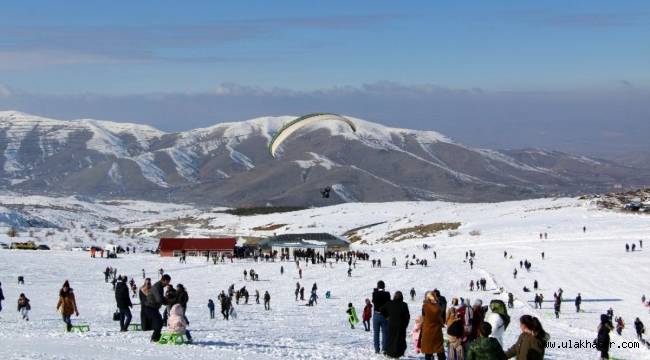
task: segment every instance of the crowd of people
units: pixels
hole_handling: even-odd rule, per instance
[[[448,307],[447,300],[437,289],[425,292],[421,310],[415,318],[415,325],[411,333],[413,345],[417,353],[423,353],[426,360],[433,359],[473,360],[480,359],[503,359],[515,357],[519,359],[543,359],[546,343],[550,338],[538,318],[525,314],[519,319],[521,332],[516,342],[508,349],[504,351],[502,336],[510,321],[505,304],[499,299],[492,300],[488,306],[484,306],[481,300],[475,300],[471,306],[469,299],[453,298]],[[367,299],[363,314],[364,328],[369,331],[370,319],[372,319],[374,353],[381,353],[392,358],[398,358],[404,355],[407,348],[407,331],[411,316],[408,305],[404,301],[402,291],[395,291],[392,296],[386,289],[386,284],[380,280],[372,293],[372,301]],[[445,350],[443,329],[447,330],[447,346]]]
[[[550,338],[537,317],[523,314],[519,319],[519,336],[513,344],[504,344],[503,336],[511,321],[507,308],[514,308],[514,294],[508,293],[507,305],[500,299],[492,299],[487,305],[477,298],[472,302],[464,297],[454,297],[449,300],[436,288],[421,294],[422,304],[414,314],[414,324],[411,324],[411,311],[401,291],[388,292],[384,281],[379,281],[373,290],[370,298],[365,299],[360,320],[351,302],[345,311],[351,329],[362,321],[364,331],[371,332],[374,351],[392,358],[404,356],[410,342],[415,352],[424,355],[424,359],[483,360],[512,358],[534,360],[544,358],[546,344]],[[159,270],[160,279],[153,284],[142,268],[143,285],[138,289],[133,278],[119,275],[116,268],[107,267],[103,273],[105,282],[112,284],[117,309],[113,317],[119,324],[121,333],[128,331],[132,320],[133,298],[139,296],[141,331],[152,331],[151,342],[158,342],[161,338],[162,328],[166,326],[168,332],[184,335],[189,343],[193,341],[189,328],[190,322],[186,314],[190,295],[182,284],[171,285],[171,276]],[[381,259],[370,259],[368,254],[360,252],[335,253],[324,256],[308,252],[298,253],[294,259],[300,280],[302,276],[301,262],[306,266],[328,260],[347,263],[349,276],[357,260],[368,261],[373,268],[381,268]],[[601,317],[594,343],[602,359],[609,359],[610,331],[616,331],[620,336],[626,326],[621,316],[615,317],[611,308]],[[226,291],[221,291],[217,297],[223,319],[227,321],[238,316],[234,305],[249,304],[250,293],[245,285],[237,289],[232,283]],[[56,308],[69,332],[72,327],[72,315],[80,316],[74,292],[67,279],[60,289]],[[306,300],[304,286],[297,282],[294,293],[295,301],[304,301],[306,306],[318,306],[318,285],[314,283]],[[21,292],[16,305],[23,320],[29,322],[30,300]],[[257,288],[253,293],[256,305],[262,300],[265,311],[271,311],[271,294],[265,290],[262,296]],[[555,317],[560,318],[564,292],[560,287],[553,295],[553,306]],[[488,291],[488,282],[485,276],[469,282],[469,291]],[[416,265],[427,267],[427,260],[406,254],[406,267]],[[259,273],[253,268],[243,270],[244,281],[259,282]],[[537,292],[539,283],[535,280],[533,286],[535,290],[534,305],[541,310],[544,300],[543,294]],[[634,326],[638,339],[643,341],[644,323],[637,317]],[[207,300],[209,319],[215,319],[216,303],[211,299]],[[465,252],[465,259],[472,269],[477,254],[471,250]],[[574,301],[576,312],[581,312],[582,296],[579,292]],[[530,271],[532,264],[527,259],[519,261],[519,268]],[[413,286],[408,293],[412,302],[417,302],[417,292]],[[5,298],[0,283],[0,312]],[[284,276],[284,265],[279,270]],[[398,265],[394,257],[392,266]],[[508,253],[504,251],[504,258],[508,258]],[[641,302],[647,303],[644,295]],[[409,334],[409,325],[413,325]]]

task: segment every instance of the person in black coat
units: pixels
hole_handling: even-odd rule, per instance
[[[580,307],[582,302],[582,298],[580,293],[579,293],[575,300],[575,302],[576,312],[580,312]]]
[[[129,290],[126,281],[126,277],[120,277],[120,281],[116,284],[115,295],[116,302],[119,313],[120,325],[120,331],[123,332],[127,331],[132,318],[132,315],[130,309],[133,306],[129,295]]]
[[[381,310],[382,314],[388,319],[388,342],[386,348],[386,355],[393,358],[398,358],[403,356],[407,347],[406,338],[406,333],[410,318],[408,306],[403,300],[403,296],[400,291],[396,291],[392,301],[388,302]]]
[[[596,349],[600,351],[601,355],[601,359],[609,359],[610,340],[610,336],[609,334],[614,327],[609,318],[607,314],[601,314],[601,322],[598,328],[598,332],[596,342]]]
[[[148,320],[153,330],[151,341],[158,342],[160,339],[163,323],[161,315],[159,311],[160,307],[165,303],[164,293],[164,289],[171,281],[171,277],[167,274],[162,275],[161,280],[157,282],[152,286],[147,295],[144,307],[145,307],[145,316]]]
[[[0,285],[0,313],[2,310],[2,301],[5,300],[1,286],[1,282]]]

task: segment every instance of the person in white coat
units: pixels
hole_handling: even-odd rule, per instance
[[[490,337],[495,338],[503,347],[503,335],[510,322],[510,318],[507,313],[507,309],[505,303],[500,300],[491,300],[489,307],[490,311],[486,314],[485,321],[489,323],[492,327],[492,332]]]
[[[173,333],[180,334],[185,334],[189,342],[192,342],[192,338],[190,333],[187,328],[189,324],[184,314],[183,308],[180,304],[176,304],[172,306],[168,320],[167,327],[168,331]]]

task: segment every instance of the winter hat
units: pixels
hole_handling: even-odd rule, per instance
[[[377,286],[378,289],[383,289],[381,290],[385,289],[385,284],[383,280],[379,280],[381,281],[378,281]]]
[[[478,299],[476,299],[473,304],[473,306],[477,307],[481,307],[482,305],[482,300]]]
[[[609,319],[608,315],[604,314],[601,314],[600,319],[601,323],[604,323],[609,321]]]

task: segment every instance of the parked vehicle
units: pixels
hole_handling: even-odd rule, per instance
[[[36,250],[37,248],[36,244],[35,243],[31,241],[26,241],[28,242],[12,242],[10,247],[11,249],[26,250]]]

